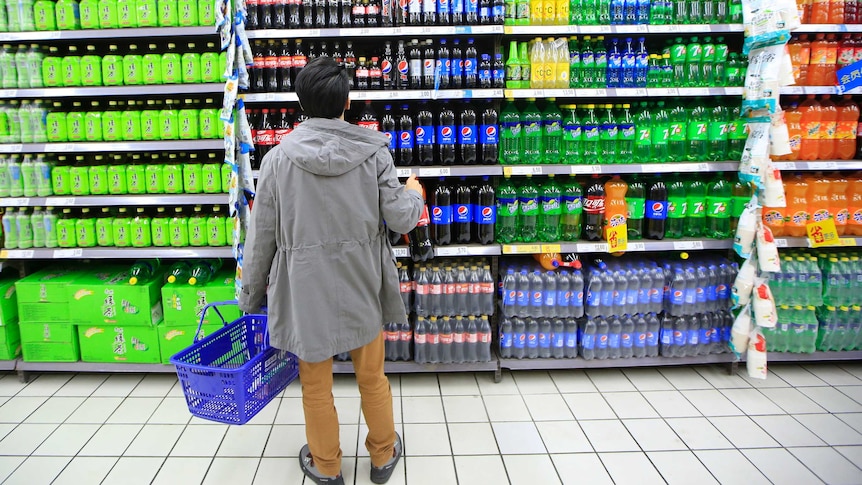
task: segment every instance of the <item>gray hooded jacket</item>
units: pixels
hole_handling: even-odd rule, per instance
[[[397,180],[386,135],[333,119],[313,118],[301,124],[263,159],[244,254],[240,308],[248,313],[257,311],[267,295],[269,333],[272,346],[295,354],[304,361],[315,362],[364,346],[378,336],[384,322],[406,323],[406,312],[399,293],[399,283],[393,254],[386,235],[384,221],[396,232],[407,233],[417,225],[423,205],[421,194],[406,190]]]

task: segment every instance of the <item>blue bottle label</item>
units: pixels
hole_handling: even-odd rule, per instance
[[[673,330],[673,344],[679,346],[685,346],[687,339],[687,332],[679,330]]]
[[[435,131],[433,126],[418,126],[415,131],[416,137],[416,145],[433,145],[435,141]]]
[[[687,341],[688,345],[693,346],[698,345],[699,341],[699,330],[695,329],[693,330],[689,330],[688,333],[688,339]]]
[[[539,347],[544,348],[549,348],[551,344],[550,335],[549,333],[545,332],[540,332],[538,336],[539,346]]]
[[[472,204],[456,204],[454,207],[454,222],[459,223],[468,223],[472,222]]]
[[[504,79],[505,77],[505,73],[504,69],[493,69],[492,72],[492,79]],[[497,9],[498,8],[493,9],[496,11]],[[504,14],[500,14],[501,17]],[[502,7],[499,8],[502,10]]]
[[[529,291],[525,291],[522,289],[517,291],[517,305],[520,306],[525,307],[529,305],[530,297]]]
[[[602,349],[606,349],[608,346],[608,341],[609,339],[608,334],[597,334],[596,337],[596,343],[597,348]]]
[[[557,305],[560,307],[569,307],[571,302],[571,296],[572,292],[568,291],[559,290],[556,297],[557,299]]]
[[[437,127],[437,143],[440,145],[454,145],[456,140],[454,126],[447,125]]]
[[[711,333],[710,329],[700,329],[699,336],[699,342],[702,343],[706,344],[711,342]]]
[[[647,200],[645,205],[646,209],[646,219],[665,220],[667,217],[667,211],[668,205],[667,201],[657,201]]]
[[[449,14],[451,5],[449,0],[438,0],[437,4],[438,10],[437,8],[438,13],[443,14]]]
[[[565,348],[576,348],[578,336],[577,332],[565,332]]]
[[[444,225],[451,224],[453,219],[452,216],[452,206],[432,206],[431,212],[432,220],[432,224],[437,225]]]
[[[717,296],[718,300],[725,300],[729,299],[729,287],[723,283],[719,283],[716,287]]]
[[[596,307],[600,306],[600,292],[596,292],[588,290],[587,293],[587,306],[592,307]]]
[[[481,225],[496,224],[496,214],[495,207],[491,206],[483,206],[479,205],[473,207],[473,221]]]
[[[502,292],[503,300],[503,306],[514,306],[515,302],[516,290],[508,290],[508,291],[504,289]]]
[[[509,333],[503,333],[500,340],[502,349],[503,348],[510,348],[512,347],[514,342],[513,341],[514,339],[513,334]]]
[[[412,149],[414,146],[414,136],[413,132],[409,131],[398,131],[398,148],[408,149]]]
[[[563,348],[565,345],[565,333],[552,333],[551,338],[551,344],[553,348]]]
[[[388,137],[389,143],[389,149],[391,150],[395,150],[396,148],[396,144],[397,136],[396,132],[392,131],[387,131],[389,132],[384,132],[384,135]]]
[[[666,346],[672,345],[674,340],[673,332],[670,330],[662,328],[661,331],[661,343]],[[649,338],[649,333],[648,336]]]
[[[531,301],[530,305],[533,307],[541,307],[543,303],[544,299],[541,291],[534,291],[531,296]]]
[[[480,143],[484,145],[497,144],[499,143],[498,129],[497,125],[481,125],[480,128],[479,135]]]
[[[649,292],[649,288],[642,287],[638,289],[637,300],[639,305],[646,305],[650,303]]]
[[[721,333],[722,333],[721,329],[714,327],[713,327],[710,332],[710,342],[714,344],[720,344],[721,342]]]
[[[462,145],[474,145],[478,143],[477,128],[475,125],[465,125],[460,128],[458,135],[458,143]]]
[[[477,58],[464,58],[464,77],[472,77],[477,76]],[[470,0],[471,4],[474,0]]]
[[[581,345],[583,349],[594,349],[596,345],[595,336],[591,334],[584,334],[581,338]]]
[[[613,348],[618,348],[620,347],[621,339],[621,335],[616,333],[611,333],[608,337],[608,347]]]
[[[647,332],[646,333],[646,342],[647,346],[652,347],[654,347],[658,345],[658,336],[655,332],[649,331]],[[668,344],[670,343],[669,341]]]
[[[513,344],[514,348],[522,349],[525,348],[526,342],[526,334],[522,332],[514,333],[513,340]]]
[[[474,13],[478,13],[479,6],[478,5],[478,0],[468,0],[464,3],[465,6],[465,10],[467,14]]]
[[[553,308],[557,306],[556,296],[557,298],[557,292],[553,291],[546,291],[544,299],[546,307]]]
[[[531,332],[527,334],[527,348],[538,348],[538,335],[535,333]]]
[[[713,285],[708,285],[706,289],[706,297],[708,301],[717,301],[718,297],[717,286]]]
[[[697,288],[686,288],[684,292],[684,303],[690,305],[696,303],[697,299]]]
[[[646,346],[646,334],[642,332],[636,332],[632,335],[632,339],[634,347],[642,348]]]
[[[622,333],[620,337],[621,346],[624,348],[629,348],[633,347],[633,337],[631,333]]]
[[[601,295],[601,305],[608,307],[613,306],[614,302],[614,290],[602,290]],[[608,314],[604,316],[609,316]]]
[[[583,292],[580,292],[576,294],[572,293],[570,293],[572,299],[571,301],[573,306],[577,308],[578,307],[582,307],[583,305]]]
[[[463,73],[464,64],[463,66],[464,61],[458,58],[454,58],[451,62],[451,77],[461,77]]]
[[[489,69],[481,69],[479,72],[479,79],[481,84],[481,81],[485,81],[489,84],[491,83],[492,77],[491,70]]]

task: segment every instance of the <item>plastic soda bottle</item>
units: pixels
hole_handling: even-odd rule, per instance
[[[609,232],[610,228],[626,224],[627,205],[626,200],[627,184],[616,174],[612,179],[605,183],[605,207],[603,219],[604,232],[603,230],[604,239],[608,241]]]
[[[600,123],[595,111],[596,104],[588,104],[586,107],[586,114],[581,118],[582,122],[582,144],[583,162],[586,164],[599,164],[599,144],[601,135],[600,130]]]
[[[189,241],[189,245],[197,247],[206,246],[208,241],[207,224],[207,219],[203,216],[202,206],[195,206],[192,217],[188,221]]]
[[[577,37],[572,36],[569,41],[568,53],[569,57],[569,87],[573,88],[582,87],[581,57],[579,43]]]
[[[670,159],[669,150],[670,133],[671,127],[669,116],[669,110],[665,108],[665,101],[659,101],[655,108],[651,130],[651,156],[650,161],[663,163]]]
[[[727,108],[719,101],[714,104],[711,110],[708,127],[709,153],[709,160],[716,161],[728,160],[728,127],[729,121]],[[693,110],[692,115],[695,115]]]
[[[678,178],[674,178],[668,185],[668,216],[665,234],[665,238],[676,239],[682,238],[685,234],[685,229],[688,212],[688,202],[686,194],[686,184]]]
[[[168,271],[168,275],[167,279],[168,283],[175,283],[178,281],[187,282],[192,269],[192,265],[185,261],[178,261],[171,266]]]
[[[836,158],[843,160],[848,160],[853,158],[856,152],[857,146],[857,125],[860,114],[859,108],[850,95],[845,95],[837,107],[838,113],[838,122],[835,145]]]
[[[640,108],[635,116],[634,124],[635,126],[635,135],[633,160],[638,163],[647,163],[651,161],[652,155],[652,119],[647,102],[641,102]]]
[[[808,211],[810,215],[810,222],[819,222],[833,217],[829,210],[830,200],[829,196],[830,186],[830,181],[821,175],[815,174],[809,178],[807,198],[808,198]]]
[[[563,131],[562,124],[562,116],[555,103],[555,98],[548,98],[546,107],[542,115],[542,136],[544,149],[543,156],[543,163],[554,164],[561,162],[562,152]]]
[[[193,266],[188,283],[193,286],[202,286],[213,280],[216,274],[222,266],[222,259],[209,259],[207,260],[201,260]]]
[[[803,130],[803,136],[801,142],[799,156],[800,160],[818,160],[820,157],[820,149],[821,145],[820,140],[823,135],[822,124],[822,112],[820,103],[816,100],[814,95],[808,95],[806,99],[799,106],[799,110],[802,114],[801,119]]]
[[[626,206],[627,232],[629,240],[635,240],[643,238],[645,212],[646,194],[645,184],[639,180],[637,176],[632,176],[631,180],[628,184],[628,188],[625,196]]]
[[[730,224],[732,193],[732,185],[723,178],[723,173],[719,172],[716,180],[709,184],[707,191],[706,202],[706,227],[705,236],[717,239],[724,239],[730,237]]]
[[[539,196],[537,187],[532,180],[531,175],[527,175],[526,181],[518,190],[518,225],[519,229],[517,237],[519,242],[532,242],[536,241],[537,235],[537,227],[539,212]]]
[[[563,138],[562,157],[564,163],[580,163],[582,160],[582,136],[583,136],[581,124],[577,114],[575,105],[566,105],[561,107],[565,110],[563,125]]]
[[[702,66],[703,48],[697,37],[692,37],[690,42],[686,48],[686,64],[687,86],[703,86],[705,80]]]
[[[706,186],[701,180],[693,179],[686,184],[685,189],[687,204],[686,212],[685,233],[685,237],[700,237],[704,235],[705,228],[706,208]]]
[[[687,83],[688,79],[688,75],[686,67],[687,53],[687,47],[682,37],[675,38],[670,50],[670,60],[673,70],[673,78],[677,80],[681,84]]]
[[[709,115],[700,98],[696,98],[691,105],[691,109],[688,115],[689,121],[687,125],[687,160],[692,161],[703,161],[709,159],[708,126],[709,128]]]
[[[580,86],[585,87],[592,87],[594,83],[595,71],[595,54],[593,50],[591,36],[585,36],[581,51],[581,79]],[[604,73],[602,73],[602,80],[604,80]]]
[[[599,36],[595,42],[594,53],[594,57],[595,63],[593,81],[593,87],[600,88],[606,86],[606,76],[608,65],[608,54],[604,42],[604,36]],[[607,0],[599,0],[603,2]]]
[[[97,245],[101,247],[109,247],[114,246],[113,233],[113,217],[110,208],[106,207],[102,207],[99,219],[98,217],[95,222]]]
[[[747,137],[747,133],[745,129],[745,121],[739,116],[741,110],[739,106],[734,106],[731,112],[728,133],[728,160],[736,160],[741,158]]]
[[[174,215],[169,222],[169,235],[170,245],[174,247],[185,247],[189,245],[188,218],[183,213],[183,207],[174,207]]]
[[[715,74],[714,67],[716,51],[716,45],[712,42],[712,38],[710,36],[706,36],[702,45],[701,66],[701,72],[702,78],[700,81],[700,86],[715,86]],[[711,3],[711,1],[706,3]]]
[[[522,139],[520,162],[530,164],[539,164],[542,158],[543,148],[542,115],[535,104],[535,98],[527,98],[527,105],[522,113],[524,135]]]
[[[131,231],[131,247],[148,247],[152,246],[152,238],[151,221],[150,217],[146,215],[144,208],[140,207],[135,209],[135,216],[131,221],[130,225]]]
[[[520,147],[523,134],[521,116],[515,105],[514,100],[509,99],[501,114],[500,147],[500,162],[503,164],[515,164],[521,162],[520,151]]]
[[[810,218],[808,198],[809,183],[801,175],[797,174],[785,181],[785,187],[786,207],[784,224],[785,232],[788,236],[795,237],[802,237],[806,235],[806,226]]]
[[[560,240],[560,226],[562,210],[562,192],[558,184],[555,181],[552,173],[546,182],[541,186],[540,201],[540,213],[538,223],[538,240],[545,242],[554,242]]]
[[[835,104],[831,101],[829,95],[821,96],[820,102],[821,108],[821,124],[818,153],[818,157],[825,160],[834,159],[836,155],[835,149],[838,121],[838,113]]]
[[[160,274],[161,263],[159,259],[148,259],[144,260],[137,260],[131,267],[129,271],[130,276],[129,283],[131,285],[136,285],[139,283],[145,283],[154,279]]]
[[[632,106],[629,104],[624,104],[617,117],[618,127],[617,152],[616,159],[618,163],[630,164],[634,162],[634,149],[636,136],[635,121],[630,111]]]
[[[569,241],[574,241],[580,239],[581,229],[581,222],[583,210],[582,200],[583,194],[582,188],[573,177],[565,184],[562,195],[562,207],[561,236],[562,240]]]
[[[115,45],[109,45],[109,54],[102,57],[102,81],[105,86],[119,86],[123,84],[123,56],[119,56],[119,48]]]
[[[668,154],[671,161],[683,161],[687,159],[687,146],[686,139],[688,132],[688,122],[687,111],[682,103],[678,102],[671,106],[668,113],[669,119]]]
[[[208,246],[215,247],[225,246],[227,241],[225,227],[225,216],[222,214],[220,206],[214,206],[211,214],[207,220],[207,230]]]
[[[849,217],[848,208],[848,202],[846,194],[849,183],[848,179],[839,174],[828,179],[829,185],[829,211],[832,216],[835,223],[838,235],[841,236],[845,235]]]

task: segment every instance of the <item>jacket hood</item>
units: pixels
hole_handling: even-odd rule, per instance
[[[280,145],[285,154],[295,164],[304,170],[320,176],[338,176],[350,171],[367,160],[382,148],[389,145],[388,137],[382,133],[359,127],[337,119],[312,118],[304,122],[285,138],[286,143]]]

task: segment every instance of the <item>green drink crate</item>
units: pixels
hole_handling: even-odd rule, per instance
[[[235,281],[235,269],[224,269],[219,271],[213,280],[204,286],[192,286],[184,282],[168,283],[161,288],[164,313],[164,323],[170,327],[186,327],[194,324],[203,318],[203,325],[217,324],[222,325],[222,320],[213,312],[204,315],[204,309],[209,303],[235,300],[236,296]],[[226,321],[233,321],[241,318],[241,313],[237,305],[227,305],[219,308]]]
[[[80,343],[81,360],[87,362],[110,363],[118,362],[133,363],[161,363],[158,329],[154,327],[137,326],[93,325],[80,325],[77,330]]]
[[[17,358],[21,353],[21,345],[20,328],[17,322],[9,322],[0,327],[0,360],[11,360]]]
[[[18,320],[18,309],[17,296],[15,284],[17,279],[0,280],[0,326],[15,324]]]
[[[159,337],[159,344],[161,355],[161,362],[168,365],[172,356],[179,353],[193,344],[195,340],[195,333],[198,329],[197,325],[173,327],[169,327],[163,324],[158,327]],[[201,327],[199,338],[202,339],[223,327],[219,324],[212,324]]]
[[[67,288],[70,321],[79,325],[94,325],[141,326],[153,327],[162,320],[162,305],[160,292],[163,280],[162,274],[150,281],[135,285],[129,283],[130,276],[128,268],[107,267],[81,275]]]

